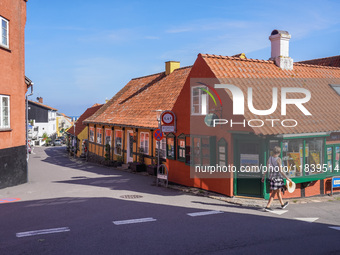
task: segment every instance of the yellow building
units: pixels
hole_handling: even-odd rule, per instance
[[[76,147],[77,153],[75,154],[79,157],[85,153],[85,149],[83,145],[84,141],[84,140],[88,139],[88,129],[87,125],[84,125],[83,122],[86,118],[90,117],[104,105],[100,104],[96,104],[92,106],[93,107],[87,109],[78,119],[66,132],[69,140],[67,144],[71,153]]]

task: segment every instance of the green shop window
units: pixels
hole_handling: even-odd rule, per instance
[[[326,146],[326,162],[329,173],[334,174],[339,174],[340,172],[340,144],[332,144]]]
[[[191,139],[191,150],[192,148],[191,157],[191,162],[194,166],[198,165],[199,166],[203,166],[216,165],[216,137],[214,136],[192,136]]]
[[[282,155],[283,165],[288,172],[289,178],[313,176],[327,172],[327,168],[326,164],[323,164],[324,160],[324,154],[325,138],[311,138],[309,139],[287,139],[282,141]]]
[[[221,138],[218,142],[218,147],[217,145],[218,151],[218,165],[221,166],[227,166],[228,162],[228,145],[225,139],[223,138]]]
[[[166,154],[168,159],[172,159],[175,160],[176,158],[175,150],[176,152],[175,135],[173,133],[169,133],[166,138]]]
[[[182,134],[177,137],[177,150],[178,154],[177,156],[177,160],[185,162],[186,158],[186,136],[183,134]]]

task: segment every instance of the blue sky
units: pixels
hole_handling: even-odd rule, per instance
[[[35,83],[33,100],[39,96],[44,98],[44,103],[68,115],[79,115],[95,103],[103,103],[121,89],[130,79],[163,71],[165,61],[173,60],[181,62],[181,66],[193,65],[198,53],[216,54],[228,56],[244,52],[248,58],[266,59],[270,58],[270,42],[268,38],[273,29],[287,30],[292,36],[290,43],[290,56],[296,61],[332,56],[340,54],[340,36],[339,1],[241,1],[184,1],[167,1],[63,0],[55,1],[33,0],[27,2],[26,45],[26,75]]]

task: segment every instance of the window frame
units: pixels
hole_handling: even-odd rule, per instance
[[[5,48],[9,49],[9,20],[5,18],[2,16],[0,16],[0,46]],[[3,27],[2,26],[2,22],[5,21],[7,26],[6,27],[6,35],[7,45],[3,43],[3,36],[4,38],[2,31]]]
[[[182,133],[183,134],[180,134],[177,138],[177,160],[183,162],[187,161],[186,160],[186,135]],[[183,141],[184,139],[184,147],[182,146],[180,146],[180,142]]]
[[[120,156],[122,156],[122,152],[123,138],[123,130],[119,129],[116,130],[115,128],[114,133],[114,154]],[[117,141],[119,137],[117,136],[117,132],[120,132],[121,134],[120,139],[121,137],[120,147],[121,145],[120,152],[119,154],[117,151]]]
[[[107,143],[107,137],[109,137],[110,137],[109,141],[110,149],[112,146],[112,130],[109,128],[105,128],[105,134],[104,139],[105,137],[104,142],[105,144],[104,145],[108,144]],[[109,132],[109,136],[107,134],[107,132]]]
[[[207,92],[206,95],[206,105],[205,114],[202,110],[202,93],[203,91],[198,88],[200,88],[206,87],[203,89],[209,90],[207,87],[203,86],[192,86],[191,89],[191,93],[190,98],[191,102],[190,104],[191,108],[190,113],[191,111],[191,115],[198,116],[203,116],[208,114],[209,110],[209,98]],[[193,112],[193,101],[194,89],[198,89],[199,95],[199,112],[197,112],[199,113]]]
[[[93,127],[89,127],[89,140],[90,142],[94,142],[94,138],[95,128]]]
[[[11,106],[10,101],[10,96],[8,95],[0,95],[0,130],[7,130],[11,129],[11,125],[10,110]],[[7,111],[8,119],[8,125],[6,126],[5,127],[3,123],[4,121],[4,116],[2,115],[3,111],[3,106],[2,102],[3,98],[7,98],[8,100],[8,113]]]
[[[97,144],[102,144],[102,140],[103,136],[102,132],[102,128],[97,128],[97,135],[96,140]],[[100,140],[98,139],[100,136]]]
[[[140,148],[144,149],[143,150],[143,154],[149,155],[150,140],[150,136],[149,132],[140,132]],[[146,149],[145,142],[147,141],[147,151]],[[146,135],[148,136],[147,140],[146,139]],[[144,138],[141,137],[145,136],[144,137]],[[142,144],[143,141],[143,146]]]
[[[173,133],[169,133],[166,137],[166,158],[169,159],[176,160],[176,137]],[[173,156],[171,155],[169,155],[170,149],[169,151],[169,146],[168,139],[173,139],[173,145],[174,151]]]

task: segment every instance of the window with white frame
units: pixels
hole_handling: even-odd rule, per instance
[[[112,130],[110,129],[105,129],[105,145],[108,144],[110,145],[111,148],[111,136]]]
[[[4,18],[0,16],[1,29],[0,34],[1,34],[1,38],[0,45],[5,47],[8,48],[9,46],[9,21]]]
[[[165,136],[162,140],[158,141],[157,142],[156,152],[156,156],[158,156],[158,143],[161,143],[159,144],[160,150],[160,158],[164,158],[165,160],[166,156],[166,140]]]
[[[102,144],[102,129],[101,128],[97,128],[97,142],[98,144]]]
[[[143,149],[144,154],[149,154],[149,133],[145,132],[141,132],[140,141],[140,148]]]
[[[115,130],[115,134],[114,143],[115,147],[114,148],[114,153],[117,155],[122,155],[122,130]]]
[[[5,129],[10,128],[10,96],[0,95],[0,129]]]
[[[94,142],[94,128],[92,127],[90,127],[89,138],[90,141],[93,142]]]
[[[191,114],[194,115],[206,115],[208,111],[208,98],[206,90],[206,88],[200,87],[192,87],[191,90]]]

